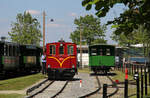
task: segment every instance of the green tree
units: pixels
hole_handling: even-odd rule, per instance
[[[150,46],[149,48],[150,44],[150,32],[148,32],[148,30],[144,28],[144,26],[143,25],[139,25],[138,28],[138,29],[133,30],[133,32],[134,36],[133,36],[135,41],[137,42],[135,43],[142,44],[143,44],[143,52],[145,56],[148,56],[149,50]]]
[[[118,42],[119,45],[124,46],[131,46],[129,45],[134,44],[134,41],[132,35],[133,34],[129,34],[125,36],[123,33],[119,35],[112,34],[111,38],[117,42]]]
[[[119,44],[120,45],[124,46],[128,46],[136,44],[142,44],[143,46],[143,52],[145,56],[147,56],[149,52],[150,44],[150,32],[146,29],[145,29],[143,25],[138,25],[138,29],[134,29],[130,34],[126,35],[122,33],[119,35],[115,35],[114,32],[112,36],[111,36],[113,40],[117,41]]]
[[[84,17],[80,16],[80,17],[81,18],[77,19],[74,20],[74,24],[76,24],[77,25],[76,30],[71,33],[70,37],[74,43],[79,44],[80,42],[80,31],[82,34],[82,43],[85,44],[94,44],[105,43],[108,41],[104,40],[105,35],[106,27],[105,25],[100,25],[100,19],[98,18],[94,18],[93,15],[87,15]]]
[[[12,41],[20,44],[34,44],[38,45],[40,44],[40,40],[42,36],[41,33],[40,28],[40,24],[36,18],[32,18],[31,14],[26,12],[24,12],[23,16],[21,13],[17,14],[16,21],[17,22],[14,22],[11,24],[12,28],[11,27],[11,32],[8,32],[9,36],[11,36]]]
[[[121,14],[120,17],[116,18],[112,21],[108,22],[108,24],[112,24],[111,23],[115,24],[116,29],[114,33],[117,35],[123,33],[126,35],[129,35],[127,34],[132,33],[133,30],[138,28],[138,25],[144,25],[144,29],[145,28],[149,30],[150,30],[150,13],[149,15],[150,11],[150,8],[149,3],[150,5],[150,0],[83,0],[82,3],[82,5],[86,7],[86,10],[90,10],[92,7],[92,5],[95,5],[95,10],[97,11],[96,14],[99,17],[104,17],[114,5],[120,3],[120,4],[124,4],[124,5],[129,8]]]

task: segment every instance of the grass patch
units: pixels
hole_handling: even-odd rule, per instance
[[[90,73],[90,69],[88,68],[84,68],[80,69],[79,67],[78,72],[86,73]]]
[[[0,98],[24,98],[25,95],[17,94],[0,94]]]
[[[142,97],[145,98],[150,98],[150,93],[149,95]]]
[[[117,74],[111,78],[114,80],[119,80],[119,82],[124,82],[125,80],[125,73],[124,73],[120,71],[115,71],[113,72]],[[136,87],[132,86],[133,85],[128,85],[128,96],[130,96],[130,98],[136,98],[136,94],[135,96],[136,92]],[[132,75],[128,75],[128,80],[130,80],[128,81],[133,80],[133,76]],[[124,85],[123,83],[122,85]],[[134,79],[134,81],[135,81],[135,80]],[[131,95],[132,95],[132,96],[131,97]]]
[[[35,83],[41,79],[45,78],[44,77],[41,73],[37,74],[21,77],[12,79],[5,80],[1,80],[0,83],[0,90],[21,90]]]
[[[115,71],[113,72],[117,74],[111,78],[113,78],[113,80],[120,80],[118,81],[123,82],[125,78],[125,73],[124,73],[120,71]],[[130,97],[131,98],[136,98],[136,89],[137,89],[135,84],[135,87],[134,87],[130,85],[128,85],[128,94]],[[148,94],[149,95],[145,96],[142,97],[145,98],[150,98],[150,92],[149,94],[150,88],[149,86],[148,89]],[[133,75],[128,75],[128,80],[133,80]],[[141,74],[139,71],[139,79],[141,79]],[[145,82],[145,77],[143,77],[143,82]],[[140,90],[141,90],[141,80],[140,82]],[[144,90],[144,95],[145,95],[145,88],[143,88]],[[149,79],[149,74],[147,80],[148,82]],[[140,91],[140,95],[141,95],[141,91]],[[135,82],[136,82],[136,81],[135,80]],[[124,85],[124,84],[123,83],[123,85]],[[144,85],[145,85],[145,84],[144,83]],[[132,96],[131,97],[131,95],[132,95]]]
[[[125,80],[125,73],[124,73],[120,71],[115,71],[113,72],[117,74],[111,78],[114,80],[119,80],[119,82],[124,82]],[[128,80],[133,80],[133,76],[129,75],[128,76]]]

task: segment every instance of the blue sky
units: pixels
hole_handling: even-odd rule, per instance
[[[65,39],[67,41],[71,41],[69,38],[70,34],[75,28],[76,27],[74,24],[74,19],[79,17],[80,16],[84,16],[87,14],[95,14],[95,12],[94,7],[92,10],[88,11],[84,10],[86,9],[81,5],[82,0],[0,0],[0,13],[1,11],[0,20],[0,37],[2,36],[6,36],[9,40],[8,32],[11,31],[11,23],[16,21],[16,19],[15,19],[18,13],[24,13],[24,11],[27,11],[31,13],[33,17],[37,18],[41,24],[42,26],[42,12],[45,11],[47,16],[46,17],[46,43],[50,42],[57,41],[61,38]],[[104,24],[109,20],[111,20],[115,17],[118,17],[121,12],[123,12],[124,6],[120,4],[117,4],[114,8],[110,10],[106,17],[101,19],[101,23]],[[108,44],[115,44],[115,42],[111,40],[110,36],[111,36],[113,29],[112,31],[111,26],[108,26],[108,29],[106,33],[106,40],[108,40]],[[50,22],[49,20],[54,18],[54,22]],[[42,32],[42,27],[41,30]]]

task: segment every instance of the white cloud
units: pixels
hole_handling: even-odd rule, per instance
[[[37,15],[40,14],[40,11],[34,10],[28,10],[25,12],[28,12],[33,15]]]
[[[76,17],[77,15],[77,14],[73,12],[68,15],[71,16]]]

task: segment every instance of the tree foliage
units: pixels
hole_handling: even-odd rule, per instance
[[[149,30],[150,24],[150,8],[149,3],[150,5],[150,0],[83,0],[82,3],[82,5],[86,7],[86,10],[90,10],[92,7],[92,5],[95,5],[95,10],[97,11],[96,14],[98,17],[102,17],[106,16],[107,12],[116,4],[119,3],[123,4],[129,8],[125,12],[120,15],[120,17],[116,18],[112,21],[108,22],[108,24],[110,24],[112,23],[116,25],[116,29],[114,33],[115,34],[117,35],[123,33],[126,35],[127,35],[133,31],[133,30],[138,28],[138,25],[144,25],[144,29],[145,28]]]
[[[104,25],[101,26],[100,23],[100,19],[98,18],[94,18],[93,15],[87,15],[84,17],[80,16],[80,18],[79,19],[75,19],[74,22],[74,24],[78,25],[77,26],[76,30],[71,33],[70,37],[74,43],[79,44],[80,42],[80,31],[82,35],[82,43],[85,44],[91,44],[102,43],[106,43],[106,40],[104,40],[106,28],[106,26]]]
[[[24,12],[24,14],[19,13],[18,15],[17,13],[16,22],[14,22],[11,24],[12,28],[11,27],[11,32],[8,32],[9,36],[11,36],[12,41],[20,44],[34,44],[38,45],[40,44],[40,40],[42,36],[41,33],[40,28],[40,24],[36,18],[32,18],[31,14],[26,12]]]
[[[111,36],[113,40],[117,41],[119,44],[120,45],[125,46],[129,46],[130,48],[131,45],[138,44],[142,44],[143,46],[143,52],[145,56],[148,56],[148,54],[150,50],[149,47],[150,49],[150,34],[149,30],[145,29],[143,25],[138,25],[138,29],[134,29],[130,34],[126,35],[122,33],[120,35],[116,35],[114,34]]]
[[[134,29],[130,34],[126,35],[123,33],[119,34],[121,35],[116,35],[114,34],[111,36],[113,40],[117,41],[120,45],[127,46],[131,45],[132,44],[145,44],[149,42],[149,36],[150,38],[148,30],[143,27],[145,26],[140,25],[139,24],[138,29]]]

